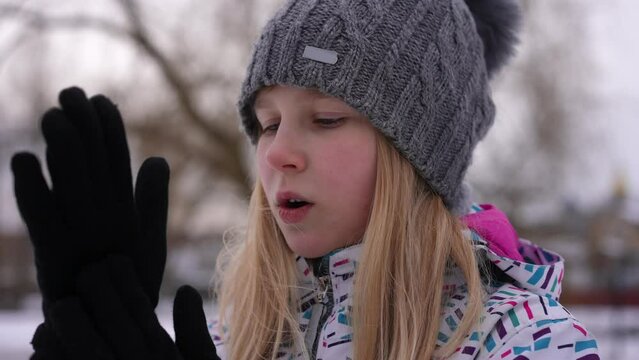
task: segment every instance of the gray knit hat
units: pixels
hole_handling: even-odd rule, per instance
[[[512,0],[289,0],[266,25],[254,47],[254,51],[240,95],[238,106],[244,129],[253,144],[257,143],[260,127],[252,108],[257,91],[263,87],[277,84],[313,88],[342,100],[369,118],[374,127],[381,131],[419,172],[435,192],[442,197],[447,207],[455,213],[464,213],[465,191],[462,183],[475,146],[492,125],[495,113],[487,79],[503,65],[513,50],[519,19],[519,6]]]

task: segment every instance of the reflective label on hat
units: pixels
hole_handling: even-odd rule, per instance
[[[314,47],[310,46],[306,46],[304,52],[302,56],[309,59],[324,63],[330,64],[334,64],[337,62],[338,56],[337,52],[329,50]]]

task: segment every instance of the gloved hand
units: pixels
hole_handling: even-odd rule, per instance
[[[77,292],[81,303],[94,321],[98,332],[109,346],[117,359],[218,360],[214,345],[208,331],[204,314],[202,310],[202,300],[198,293],[190,286],[183,286],[178,290],[174,304],[174,328],[176,335],[176,344],[161,326],[153,310],[153,306],[137,281],[135,270],[127,257],[117,256],[110,256],[105,260],[91,265],[79,275],[77,286]],[[54,323],[71,317],[57,312]],[[97,342],[96,347],[102,346]]]
[[[113,255],[101,261],[92,263],[78,275],[76,286],[77,295],[59,300],[51,305],[49,322],[42,325],[37,331],[48,331],[43,325],[52,324],[55,333],[61,340],[71,359],[100,359],[111,360],[115,359],[206,360],[219,360],[208,332],[200,296],[192,287],[184,286],[179,289],[174,302],[174,326],[177,340],[175,344],[161,326],[154,312],[153,307],[137,280],[135,271],[129,259],[121,255]],[[51,358],[35,356],[35,359]],[[43,340],[51,337],[44,336]]]
[[[200,297],[191,287],[181,287],[174,302],[174,317],[177,347],[158,323],[154,313],[166,257],[166,219],[169,170],[165,160],[157,158],[147,159],[141,167],[133,196],[129,154],[122,119],[117,109],[106,97],[99,95],[88,100],[81,89],[71,88],[61,91],[59,98],[61,109],[51,108],[42,118],[42,131],[47,143],[47,161],[53,189],[48,188],[36,156],[30,153],[15,154],[12,161],[18,207],[27,226],[34,249],[38,281],[43,297],[44,322],[37,329],[32,342],[35,352],[32,359],[158,359],[180,359],[180,351],[185,359],[218,359],[207,330]]]
[[[86,264],[100,259],[109,253],[119,253],[129,256],[135,265],[142,285],[153,304],[157,304],[166,255],[166,222],[169,169],[163,158],[148,158],[140,169],[134,199],[129,154],[122,120],[116,107],[106,97],[99,95],[88,100],[81,89],[72,88],[61,91],[59,98],[62,109],[53,108],[45,113],[42,120],[42,131],[47,144],[47,161],[53,189],[48,189],[37,158],[31,152],[14,154],[12,165],[15,181],[15,192],[19,210],[27,226],[34,249],[39,282],[45,301],[55,301],[72,293],[74,275]]]
[[[58,97],[62,108],[52,108],[42,117],[42,131],[47,144],[47,162],[53,188],[48,188],[36,156],[28,152],[15,154],[12,161],[18,207],[27,226],[34,251],[38,283],[43,296],[43,310],[45,321],[37,330],[33,340],[36,358],[66,358],[58,350],[66,348],[51,337],[57,328],[49,322],[51,305],[76,295],[74,288],[77,275],[88,264],[99,261],[109,254],[122,254],[130,258],[134,266],[140,285],[152,306],[156,306],[166,258],[166,224],[169,170],[165,160],[158,158],[147,159],[139,170],[134,198],[129,155],[123,123],[117,108],[106,97],[99,95],[88,100],[81,89],[71,88],[62,91]]]

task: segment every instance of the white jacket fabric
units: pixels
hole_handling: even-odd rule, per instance
[[[470,230],[465,233],[480,256],[484,256],[507,276],[507,281],[494,282],[487,287],[488,293],[480,323],[471,331],[451,359],[495,359],[506,360],[545,359],[568,359],[591,360],[599,359],[596,340],[591,333],[558,302],[564,271],[564,260],[557,254],[541,248],[523,239],[519,239],[519,251],[525,261],[515,260],[497,254],[477,232]],[[305,258],[297,257],[301,308],[297,318],[311,358],[329,360],[352,359],[352,329],[349,322],[352,303],[353,276],[356,270],[363,244],[359,244],[331,252],[321,260],[328,265],[317,278],[314,274],[312,268]],[[463,315],[467,298],[466,286],[457,268],[453,268],[446,276],[444,289],[448,296],[444,306],[438,338],[438,346],[444,345],[450,338]],[[227,358],[222,334],[215,319],[209,326],[218,353],[223,360]],[[278,352],[278,359],[297,359],[303,356],[298,350],[283,346]],[[482,211],[480,207],[473,206],[474,211]]]

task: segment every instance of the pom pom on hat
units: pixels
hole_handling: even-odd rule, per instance
[[[464,0],[473,15],[476,25],[477,31],[481,38],[484,45],[484,56],[489,77],[491,77],[502,68],[514,53],[515,46],[518,42],[518,34],[521,23],[521,8],[518,0]]]

